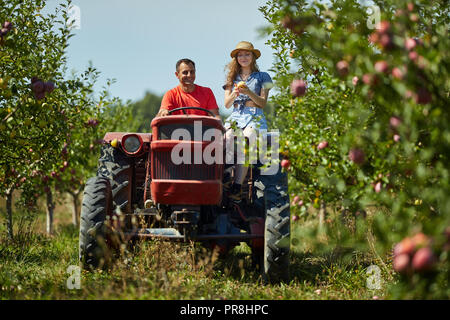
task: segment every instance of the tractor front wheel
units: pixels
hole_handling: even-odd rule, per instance
[[[106,268],[112,260],[112,247],[108,237],[109,229],[107,225],[107,217],[110,216],[112,208],[112,196],[110,184],[107,178],[97,176],[89,179],[86,184],[84,192],[81,212],[79,242],[79,257],[82,268],[87,269]]]

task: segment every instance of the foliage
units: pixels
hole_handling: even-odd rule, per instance
[[[448,278],[448,253],[442,248],[445,241],[444,230],[450,223],[449,157],[450,153],[449,98],[450,83],[448,77],[450,62],[448,49],[450,44],[448,32],[450,5],[445,1],[374,1],[376,8],[350,0],[327,3],[285,0],[274,0],[259,8],[271,25],[264,30],[271,38],[266,42],[275,50],[276,60],[274,66],[276,86],[279,92],[272,100],[277,104],[277,126],[283,130],[282,145],[284,155],[291,160],[290,186],[293,193],[299,195],[306,205],[299,210],[305,214],[309,205],[319,208],[321,201],[353,213],[375,207],[371,222],[371,228],[377,240],[377,250],[387,255],[394,244],[403,238],[421,231],[434,239],[434,249],[438,260],[436,277],[420,276],[424,288],[434,287],[432,292],[423,289],[416,293],[418,297],[448,297],[448,282],[439,280]],[[304,79],[307,83],[306,93],[302,94],[294,85],[293,79]],[[376,22],[377,7],[380,13],[380,22]]]
[[[74,35],[67,23],[71,0],[59,4],[53,13],[45,15],[40,12],[45,5],[45,0],[29,1],[15,1],[1,2],[0,23],[9,25],[9,30],[5,33],[3,28],[0,43],[0,128],[0,194],[5,195],[13,189],[20,189],[21,203],[25,209],[35,210],[36,202],[43,191],[49,192],[56,182],[61,190],[75,188],[95,170],[99,150],[96,146],[102,138],[104,131],[116,128],[127,120],[127,111],[119,99],[110,97],[106,87],[96,99],[93,89],[100,73],[91,65],[85,71],[67,78],[67,51],[70,38]],[[109,79],[107,86],[111,84]]]
[[[158,112],[161,104],[162,97],[156,95],[152,93],[147,91],[142,99],[135,102],[130,105],[132,111],[133,123],[133,131],[140,132],[150,132],[151,130],[150,124],[152,120]]]

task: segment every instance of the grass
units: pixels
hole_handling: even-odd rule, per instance
[[[327,245],[320,248],[312,245],[311,231],[315,226],[315,219],[306,220],[292,224],[291,262],[290,267],[291,275],[289,283],[270,285],[264,285],[258,272],[251,268],[250,248],[244,243],[233,249],[224,259],[218,259],[212,252],[203,250],[197,244],[184,244],[161,241],[145,242],[138,243],[133,252],[124,253],[110,271],[81,272],[81,289],[67,289],[67,281],[70,275],[67,270],[70,265],[78,265],[78,229],[70,224],[70,216],[68,212],[60,211],[55,218],[59,223],[53,236],[48,236],[42,233],[44,222],[41,213],[36,223],[16,234],[15,240],[8,240],[3,236],[0,241],[0,299],[188,299],[257,300],[262,299],[277,300],[291,299],[295,300],[328,299],[371,299],[375,296],[389,300],[386,285],[379,290],[370,290],[367,285],[367,267],[377,263],[377,257],[351,248],[345,248]],[[321,240],[322,245],[327,241]],[[28,229],[33,232],[24,232]]]

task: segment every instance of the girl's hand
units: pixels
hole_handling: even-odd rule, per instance
[[[233,92],[232,90],[232,95],[235,99],[236,98],[240,95],[240,90],[242,90],[237,87],[234,87]]]
[[[249,95],[250,89],[247,87],[242,87],[238,89],[241,94]]]

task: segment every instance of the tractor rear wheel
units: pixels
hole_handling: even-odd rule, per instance
[[[288,203],[279,207],[274,207],[267,211],[265,223],[264,244],[263,267],[263,279],[268,282],[288,281],[289,277],[289,262],[290,240],[290,218],[289,203]]]
[[[101,177],[93,177],[88,180],[85,187],[82,204],[80,224],[79,245],[79,259],[83,269],[87,269],[106,268],[111,261],[112,255],[111,244],[108,240],[108,233],[109,229],[106,223],[108,215],[110,215],[112,207],[112,198],[110,185],[108,179]]]
[[[278,171],[275,175],[261,175],[260,178],[264,186],[265,221],[264,232],[264,249],[261,257],[256,256],[255,258],[260,258],[260,262],[262,266],[263,281],[272,283],[289,280],[290,224],[290,204],[288,190],[287,173],[283,171],[280,165]]]

